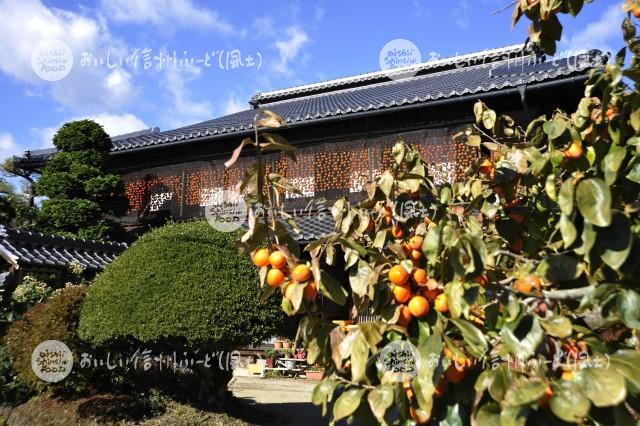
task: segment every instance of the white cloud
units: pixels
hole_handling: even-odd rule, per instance
[[[599,19],[586,25],[583,29],[568,37],[564,37],[559,44],[558,53],[556,56],[560,57],[590,50],[591,49],[599,49],[606,52],[610,52],[614,54],[622,47],[624,42],[621,36],[620,25],[623,19],[624,14],[619,4],[614,4],[604,10]]]
[[[411,4],[413,15],[417,18],[429,17],[432,15],[431,14],[430,10],[426,9],[422,3],[421,0],[412,0]]]
[[[26,149],[34,150],[53,147],[53,143],[52,141],[53,137],[63,123],[61,123],[57,126],[53,126],[44,128],[32,128],[31,132],[35,138],[33,139],[39,142],[37,144],[31,143]]]
[[[266,37],[271,38],[275,38],[277,35],[275,24],[272,17],[267,16],[262,16],[254,19],[252,23],[252,35],[258,38],[262,38]]]
[[[324,18],[325,14],[325,12],[324,1],[320,1],[315,4],[314,9],[314,18],[316,21],[320,21]]]
[[[274,71],[284,74],[290,74],[289,62],[295,59],[299,54],[304,46],[310,41],[308,36],[299,26],[290,26],[285,31],[284,38],[277,40],[274,44],[279,53],[279,61],[274,66]]]
[[[453,20],[456,25],[463,29],[468,29],[470,25],[472,10],[471,6],[467,0],[459,0],[457,4],[451,11],[451,16]]]
[[[107,133],[111,136],[116,136],[149,128],[149,126],[144,121],[133,114],[129,113],[121,114],[113,114],[101,113],[103,114],[92,115],[84,117],[76,117],[71,120],[90,119],[102,125]]]
[[[38,144],[31,144],[28,148],[33,150],[53,147],[53,137],[62,125],[67,122],[85,119],[90,119],[103,126],[105,131],[111,136],[116,136],[149,128],[150,126],[146,124],[143,120],[131,113],[117,114],[101,113],[92,115],[78,115],[58,124],[59,125],[43,128],[32,128],[31,132]]]
[[[193,66],[189,66],[175,69],[171,68],[166,71],[164,78],[164,84],[168,91],[172,101],[172,106],[165,109],[163,117],[164,124],[172,128],[188,125],[214,118],[211,102],[207,101],[199,101],[192,99],[192,94],[186,85],[190,82],[198,78],[202,72],[200,67]]]
[[[82,51],[104,56],[108,50],[113,54],[125,51],[124,43],[112,36],[103,21],[87,17],[73,12],[47,7],[38,0],[2,0],[0,4],[0,14],[3,24],[3,35],[0,39],[0,49],[9,60],[0,61],[0,71],[22,82],[50,93],[57,102],[74,110],[85,112],[114,111],[119,110],[134,99],[137,92],[125,72],[120,72],[119,79],[114,79],[114,73],[105,67],[80,67],[80,58]],[[69,46],[74,56],[74,65],[69,75],[59,81],[49,83],[40,79],[32,69],[31,60],[32,51],[44,40],[50,39],[59,40]]]
[[[233,92],[231,94],[225,103],[223,110],[223,114],[226,115],[231,114],[248,109],[248,104],[239,100]]]
[[[243,32],[237,31],[233,25],[220,17],[218,13],[214,10],[201,7],[195,4],[190,0],[102,0],[102,6],[107,17],[115,21],[140,24],[149,23],[166,29],[180,26],[190,28],[194,27],[211,30],[225,34],[234,34],[243,35]]]
[[[0,159],[7,158],[14,155],[18,155],[23,153],[22,147],[18,145],[11,134],[7,133],[0,133]]]

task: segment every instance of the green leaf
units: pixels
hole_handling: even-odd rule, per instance
[[[549,174],[551,175],[548,175],[545,181],[545,190],[547,194],[552,201],[557,201],[558,199],[558,195],[556,189],[556,180],[554,174]]]
[[[555,119],[545,122],[543,126],[543,129],[548,136],[551,140],[555,139],[559,137],[566,131],[567,127],[567,122],[563,119],[559,118],[555,118]]]
[[[374,248],[383,249],[385,245],[386,239],[388,232],[385,230],[381,230],[376,233],[376,236],[373,245]]]
[[[622,349],[610,355],[610,366],[629,381],[639,386],[640,386],[640,368],[637,367],[640,365],[640,352],[634,350]]]
[[[539,275],[545,276],[548,280],[556,282],[561,281],[572,281],[579,277],[584,271],[584,265],[578,260],[572,257],[565,255],[557,255],[545,258],[537,267],[536,270]]]
[[[439,425],[444,426],[465,426],[465,423],[463,421],[465,414],[462,410],[459,403],[457,403],[447,407],[447,412],[446,417],[439,422]]]
[[[488,343],[483,333],[475,326],[466,320],[460,319],[449,319],[461,332],[465,344],[468,348],[471,355],[478,358],[484,355],[488,349]]]
[[[617,174],[626,156],[626,151],[625,147],[617,147],[617,149],[612,149],[605,157],[602,162],[602,166],[605,173],[605,183],[608,185],[612,185],[615,181],[617,177]]]
[[[558,204],[561,211],[564,215],[569,216],[573,212],[574,204],[574,187],[571,179],[566,179],[563,183],[560,188],[558,196]]]
[[[397,164],[401,164],[402,161],[405,155],[405,145],[402,143],[397,143],[393,146],[392,151],[392,155],[394,159],[394,160]]]
[[[563,339],[569,337],[572,333],[572,326],[571,321],[567,318],[559,315],[555,315],[550,318],[540,320],[542,327],[546,330],[549,335]]]
[[[384,417],[385,413],[393,403],[394,399],[394,388],[389,384],[383,384],[370,391],[367,398],[370,408],[377,420],[382,424],[386,424]]]
[[[493,380],[494,373],[494,369],[486,369],[481,372],[477,378],[474,384],[474,389],[476,393],[480,393],[486,390],[490,385]]]
[[[584,0],[569,0],[566,4],[569,14],[573,17],[577,16],[580,12],[583,6],[584,2]]]
[[[366,262],[361,259],[358,263],[357,268],[352,268],[349,277],[351,287],[354,293],[362,297],[368,294],[370,286],[376,283],[378,279],[378,273]]]
[[[483,114],[485,108],[483,102],[481,101],[477,101],[474,105],[473,109],[477,124],[480,124]]]
[[[466,144],[469,146],[474,147],[479,147],[481,143],[481,137],[478,135],[471,134],[473,135],[469,135],[467,138]]]
[[[542,380],[538,378],[534,378],[529,380],[524,379],[520,379],[513,382],[506,392],[505,395],[504,403],[512,407],[518,407],[532,404],[540,400],[544,394],[547,387],[547,384]]]
[[[544,333],[537,317],[528,316],[524,316],[515,322],[506,324],[501,331],[501,335],[505,344],[512,354],[518,358],[525,360],[529,358],[535,351],[542,341]]]
[[[558,226],[561,232],[563,243],[565,248],[569,248],[575,241],[577,237],[577,232],[576,228],[573,223],[568,216],[562,214],[559,223],[558,221]]]
[[[441,249],[442,249],[442,226],[438,224],[438,226],[430,228],[423,240],[423,244],[422,249],[426,256],[428,261],[430,265],[435,265],[436,262]]]
[[[340,243],[349,248],[356,251],[361,257],[365,257],[367,255],[367,251],[364,247],[353,240],[354,239],[344,237],[340,237],[339,239]]]
[[[640,183],[640,162],[636,162],[633,166],[631,170],[626,176],[626,178],[636,183]]]
[[[630,123],[636,132],[636,133],[640,132],[640,99],[637,95],[633,97],[631,105],[632,107],[632,111],[630,115]]]
[[[491,130],[494,128],[497,117],[495,111],[494,111],[490,109],[485,109],[483,112],[482,116],[482,120],[483,124],[486,129]]]
[[[334,302],[341,306],[345,304],[348,294],[346,290],[329,274],[322,270],[321,274],[321,278],[319,287],[323,295],[327,297]]]
[[[383,335],[380,333],[384,333],[385,327],[383,324],[376,322],[366,322],[358,324],[358,328],[362,334],[363,337],[369,346],[372,351],[377,351],[377,346],[379,342],[383,339]]]
[[[261,148],[265,151],[279,151],[283,153],[289,157],[294,161],[296,161],[296,157],[295,152],[296,148],[290,144],[281,136],[274,134],[265,133],[260,136],[267,140],[267,143],[260,143]]]
[[[627,327],[636,329],[640,329],[640,295],[632,290],[625,290],[616,295],[616,301],[618,312],[622,320]]]
[[[291,316],[295,315],[296,311],[293,305],[290,300],[286,298],[282,298],[281,305],[282,310],[289,316]]]
[[[381,176],[378,181],[378,186],[383,193],[387,198],[391,195],[393,188],[394,178],[390,171],[386,170]]]
[[[367,342],[361,334],[359,334],[354,341],[351,348],[351,367],[352,381],[359,382],[365,379],[367,362],[369,357],[369,347]]]
[[[577,423],[581,421],[589,412],[591,405],[589,401],[575,382],[569,381],[560,381],[553,389],[553,395],[550,401],[550,408],[555,415],[566,422]]]
[[[448,305],[450,313],[452,318],[458,318],[462,315],[464,310],[468,311],[469,307],[464,298],[464,289],[461,281],[454,281],[445,285],[445,293],[447,297]]]
[[[576,193],[576,202],[579,210],[585,220],[599,227],[605,227],[610,225],[611,221],[611,196],[609,188],[605,182],[597,178],[589,178],[591,179],[582,180],[578,185]]]
[[[336,401],[333,408],[333,412],[334,420],[339,420],[348,417],[356,411],[360,404],[365,392],[365,389],[356,387],[350,387],[344,391]]]
[[[292,291],[289,295],[289,291],[287,291],[288,295],[293,306],[295,313],[299,310],[302,302],[304,290],[305,286],[295,282],[291,282],[287,285],[294,286]]]
[[[314,388],[312,392],[312,403],[315,405],[320,405],[324,402],[331,397],[338,383],[336,381],[329,379],[324,379],[323,381],[317,384]]]
[[[603,261],[614,270],[618,270],[624,263],[627,259],[631,251],[633,244],[630,222],[624,213],[613,210],[611,224],[608,228],[600,228],[597,230],[598,236],[595,247],[600,254]]]
[[[595,406],[600,407],[614,406],[623,402],[626,397],[626,389],[624,377],[612,369],[602,368],[587,368],[580,371],[576,379],[581,386],[584,393],[591,400]]]
[[[597,233],[593,225],[588,223],[584,223],[583,227],[583,231],[581,237],[582,241],[582,245],[574,250],[577,254],[585,256],[593,247],[596,241]]]
[[[484,405],[479,409],[475,415],[475,426],[491,426],[500,425],[500,414],[501,410],[499,405],[494,403],[489,403]]]
[[[252,144],[253,142],[251,138],[246,138],[241,141],[240,145],[236,148],[234,150],[230,159],[225,162],[224,165],[227,169],[231,167],[235,164],[241,153],[243,149],[246,144]]]
[[[502,402],[504,398],[505,394],[507,390],[510,386],[513,380],[513,374],[511,370],[505,365],[501,365],[495,370],[495,374],[493,375],[493,379],[488,389],[490,395],[495,401]]]
[[[504,407],[500,414],[500,426],[525,426],[526,422],[526,412],[522,409],[518,407]]]

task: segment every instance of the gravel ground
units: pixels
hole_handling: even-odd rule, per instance
[[[328,420],[321,417],[321,408],[311,404],[311,393],[316,383],[303,379],[264,379],[256,377],[235,377],[230,386],[234,396],[251,404],[255,404],[260,410],[271,414],[278,419],[277,424],[282,425],[301,425],[318,426],[328,424]]]

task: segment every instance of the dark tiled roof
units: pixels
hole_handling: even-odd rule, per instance
[[[77,262],[89,270],[97,271],[102,269],[111,262],[123,251],[128,247],[123,243],[114,243],[63,237],[9,228],[0,225],[0,255],[10,263],[21,267],[28,266],[36,266],[56,268],[68,268],[73,261]]]
[[[300,242],[307,242],[316,240],[334,231],[335,223],[331,213],[327,213],[318,215],[304,215],[293,218],[301,233],[296,233],[287,222],[283,222],[284,225],[293,236]]]
[[[314,241],[334,231],[335,229],[335,222],[331,214],[327,212],[324,214],[305,214],[293,218],[300,232],[296,232],[285,219],[279,218],[278,220],[294,238],[297,242],[304,243]],[[242,226],[246,229],[248,228],[248,224],[246,223]]]
[[[434,60],[396,68],[366,73],[348,77],[324,81],[282,89],[258,93],[252,97],[252,101],[262,103],[275,99],[303,94],[310,94],[331,89],[335,89],[353,86],[362,83],[378,81],[387,81],[392,78],[410,73],[414,75],[427,71],[432,72],[441,71],[453,67],[468,66],[474,64],[490,61],[494,59],[506,59],[515,55],[521,55],[525,50],[525,44],[518,44],[509,46]]]
[[[323,118],[386,109],[415,104],[424,104],[433,101],[483,93],[577,75],[586,74],[590,69],[604,61],[606,57],[596,50],[586,54],[561,60],[542,62],[533,55],[496,62],[490,61],[426,74],[399,80],[393,80],[290,99],[261,105],[281,115],[288,124],[307,122]],[[124,151],[179,142],[210,138],[253,129],[252,123],[256,110],[250,109],[233,114],[173,130],[151,133],[125,138],[113,138],[113,152]],[[38,151],[32,151],[30,161],[37,162]],[[498,56],[499,49],[493,53]]]

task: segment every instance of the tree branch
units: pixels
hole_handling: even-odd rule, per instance
[[[509,4],[503,7],[492,12],[491,15],[496,15],[504,11],[505,10],[510,8],[514,6],[518,3],[518,0],[514,0]]]
[[[580,299],[589,293],[593,287],[591,286],[562,290],[546,290],[542,292],[545,298],[553,300],[573,300]]]

